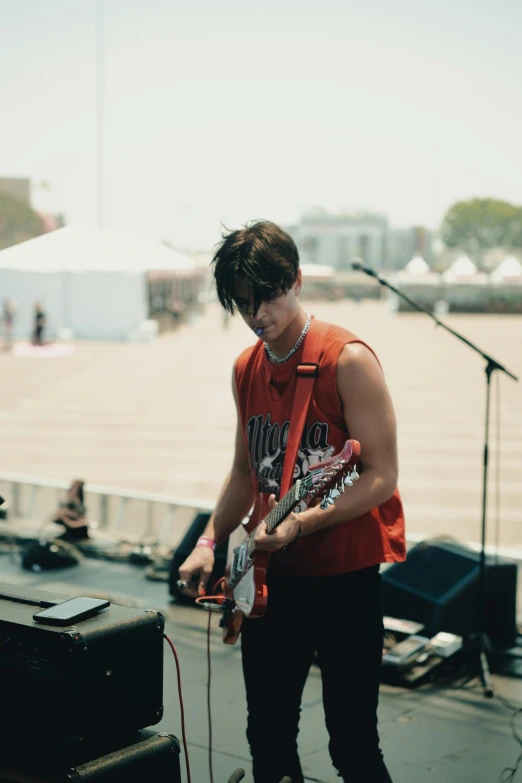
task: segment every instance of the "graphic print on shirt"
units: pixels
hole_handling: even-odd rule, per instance
[[[256,478],[260,492],[274,494],[278,498],[281,483],[290,422],[286,420],[282,425],[277,421],[272,423],[270,412],[265,417],[261,414],[249,418],[246,429],[247,440],[250,462]],[[305,475],[309,467],[333,455],[335,448],[328,443],[328,422],[315,422],[311,425],[305,424],[296,460],[292,483]]]

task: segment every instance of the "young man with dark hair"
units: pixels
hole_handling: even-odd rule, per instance
[[[354,334],[337,326],[323,324],[324,344],[294,472],[294,480],[303,476],[309,465],[339,452],[348,436],[361,443],[360,480],[325,511],[316,506],[291,514],[269,535],[262,520],[256,532],[256,549],[273,551],[268,574],[268,606],[263,618],[243,620],[241,639],[248,712],[247,737],[251,748],[255,783],[278,783],[285,774],[295,783],[304,782],[297,750],[297,736],[302,692],[315,655],[321,670],[325,716],[331,758],[343,781],[353,783],[391,783],[383,761],[377,728],[377,709],[383,634],[379,563],[405,560],[404,519],[397,484],[396,418],[381,368],[372,350]],[[204,595],[213,565],[215,546],[228,537],[250,510],[259,491],[264,499],[260,520],[275,506],[280,484],[299,365],[308,330],[320,328],[304,310],[299,300],[302,284],[297,248],[289,235],[272,223],[263,220],[227,235],[213,259],[218,296],[226,312],[238,313],[260,339],[235,362],[232,385],[238,416],[233,464],[201,540],[179,570],[186,595]]]

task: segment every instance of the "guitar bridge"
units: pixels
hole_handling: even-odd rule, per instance
[[[243,544],[234,549],[234,553],[228,581],[230,586],[233,587],[241,580],[251,564],[251,559],[249,556],[247,545]]]

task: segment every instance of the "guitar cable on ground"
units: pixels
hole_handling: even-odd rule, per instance
[[[184,703],[183,702],[181,682],[181,674],[178,656],[174,645],[171,639],[164,633],[164,637],[170,646],[172,650],[175,660],[177,672],[178,688],[180,707],[183,745],[187,772],[187,779],[188,783],[191,783],[191,778],[189,758],[186,736],[185,723]]]
[[[211,600],[221,602],[225,599],[225,595],[212,595],[197,598],[195,602],[209,609],[209,616],[207,632],[207,653],[208,669],[207,692],[208,723],[209,731],[209,771],[211,783],[214,783],[213,775],[212,754],[212,729],[211,706],[211,662],[210,645],[211,615],[216,605],[209,603],[207,607],[204,602]],[[168,643],[174,656],[176,666],[181,720],[182,736],[188,783],[192,783],[191,778],[190,764],[186,734],[185,714],[181,682],[181,674],[179,660],[174,644],[168,635],[164,633],[164,638]],[[224,584],[224,576],[214,586],[213,592],[216,592],[220,584]]]
[[[211,635],[211,621],[212,613],[215,609],[216,605],[208,602],[213,601],[217,602],[217,608],[225,599],[224,593],[221,595],[207,595],[196,598],[194,602],[210,610],[208,615],[207,638],[207,663],[208,667],[207,690],[207,702],[208,724],[209,771],[210,783],[214,783],[212,753],[212,725],[211,702],[211,651],[210,647]],[[215,583],[212,592],[215,594],[220,585],[223,589],[225,578],[223,577]]]

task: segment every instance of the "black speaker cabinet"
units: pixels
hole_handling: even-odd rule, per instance
[[[430,637],[441,631],[454,633],[466,638],[480,629],[479,584],[480,554],[454,543],[436,539],[423,541],[410,550],[404,563],[395,564],[382,572],[382,595],[384,615],[421,622],[426,626],[421,634]],[[507,648],[515,645],[517,635],[516,620],[517,563],[486,556],[485,587],[485,629],[494,647]]]
[[[170,734],[157,734],[147,729],[130,735],[117,735],[92,742],[87,742],[71,756],[70,752],[58,749],[51,743],[42,746],[37,737],[22,732],[6,747],[2,746],[0,761],[0,783],[86,783],[90,781],[103,783],[181,783],[180,766],[180,749],[178,740]]]
[[[95,616],[68,627],[51,626],[35,622],[32,616],[40,607],[19,600],[36,602],[46,600],[57,602],[65,600],[69,596],[0,582],[0,594],[17,597],[19,601],[0,599],[0,732],[25,732],[47,738],[53,742],[112,732],[117,726],[120,731],[139,729],[159,723],[163,714],[163,687],[164,617],[157,611],[124,607],[113,604]]]
[[[202,512],[197,514],[186,533],[180,544],[174,553],[171,563],[169,579],[169,594],[181,600],[193,603],[193,599],[187,597],[181,594],[177,586],[177,582],[179,579],[179,568],[190,554],[196,545],[198,538],[202,535],[211,514]],[[227,559],[228,549],[228,537],[223,543],[218,546],[215,552],[215,562],[213,571],[209,579],[207,592],[211,591],[216,582],[224,576]]]

